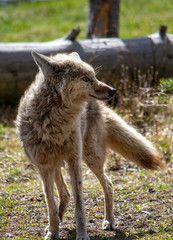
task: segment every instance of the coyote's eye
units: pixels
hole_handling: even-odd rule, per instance
[[[83,77],[82,80],[85,82],[89,82],[91,80],[87,77]]]

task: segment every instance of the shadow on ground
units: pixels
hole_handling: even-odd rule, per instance
[[[145,236],[145,235],[149,235],[151,236],[156,233],[155,231],[151,230],[146,231],[142,231],[138,233],[134,234],[130,234],[127,236],[125,232],[121,230],[117,229],[113,232],[115,232],[115,235],[113,236],[103,236],[99,235],[91,236],[90,237],[91,240],[131,240],[138,239]],[[66,229],[68,232],[68,237],[66,238],[61,238],[61,240],[75,240],[76,238],[76,231],[75,229],[71,230]]]

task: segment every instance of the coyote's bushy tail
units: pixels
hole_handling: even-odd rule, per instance
[[[110,110],[106,113],[106,120],[108,137],[107,142],[108,140],[108,146],[115,151],[121,154],[126,159],[134,162],[142,167],[150,169],[155,169],[163,166],[163,162],[161,156],[154,147],[151,142],[150,142],[144,137],[134,129],[124,122],[124,120],[120,118],[120,117]]]

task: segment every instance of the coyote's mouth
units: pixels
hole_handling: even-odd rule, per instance
[[[89,94],[89,96],[97,100],[101,100],[105,101],[103,100],[107,101],[111,99],[112,99],[113,96],[110,97],[110,96],[106,98],[107,97],[99,97]]]
[[[111,100],[114,96],[116,92],[116,89],[114,88],[112,88],[108,90],[108,95],[107,96],[109,97],[100,97],[90,94],[89,95],[90,97],[100,100]]]

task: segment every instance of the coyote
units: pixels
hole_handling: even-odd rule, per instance
[[[143,168],[154,169],[162,165],[162,159],[151,143],[135,130],[124,122],[124,120],[99,100],[110,100],[115,94],[117,90],[97,80],[94,69],[88,64],[81,59],[77,53],[65,54],[59,54],[49,57],[32,51],[32,55],[39,68],[39,72],[35,79],[25,93],[20,102],[16,122],[17,131],[19,135],[22,146],[29,160],[37,166],[42,182],[48,208],[49,226],[45,239],[59,239],[59,223],[62,222],[64,214],[69,202],[70,195],[61,170],[65,163],[68,165],[75,205],[75,216],[77,228],[77,240],[89,240],[86,230],[86,223],[84,211],[84,204],[82,194],[81,160],[83,160],[92,171],[98,179],[104,191],[105,205],[105,210],[104,221],[102,227],[107,230],[114,230],[113,199],[113,190],[112,183],[106,175],[104,169],[106,158],[106,149],[109,148],[119,153],[127,159],[136,163]],[[58,209],[54,197],[54,182],[55,182],[59,195],[60,200]]]

